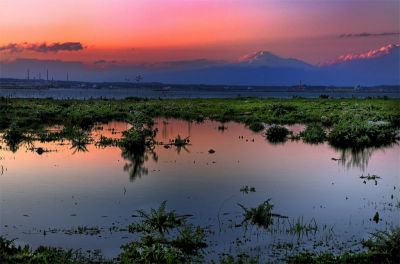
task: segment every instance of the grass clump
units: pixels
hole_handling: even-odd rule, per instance
[[[172,143],[171,144],[178,147],[182,147],[187,145],[191,142],[190,141],[189,137],[183,138],[178,134],[175,138],[176,139],[171,140]]]
[[[318,231],[318,226],[314,218],[310,222],[306,223],[303,218],[304,217],[300,217],[298,218],[292,222],[289,221],[289,227],[287,231],[287,232],[291,234],[295,234],[299,236],[303,235],[307,235],[310,233],[314,233]]]
[[[249,223],[265,229],[266,229],[273,224],[273,217],[284,217],[278,214],[274,214],[273,215],[272,210],[274,206],[270,203],[270,199],[268,199],[256,207],[254,208],[247,208],[241,204],[237,204],[243,209],[243,216],[244,218],[242,222],[239,226],[241,226],[245,223]]]
[[[277,143],[286,141],[287,137],[289,134],[289,130],[285,127],[278,125],[271,125],[273,126],[269,127],[266,134],[267,138],[270,142]]]
[[[118,145],[125,150],[134,153],[142,153],[145,151],[146,147],[151,145],[156,132],[150,129],[145,128],[141,129],[132,128],[128,130],[123,132],[123,136]]]
[[[265,129],[263,128],[265,128],[263,123],[259,122],[254,122],[249,125],[250,130],[252,130],[254,132],[259,132],[263,130]]]
[[[20,129],[15,126],[11,126],[10,128],[6,130],[3,136],[3,138],[5,141],[5,142],[12,152],[14,152],[18,150],[19,146],[23,141],[25,138],[24,134]]]
[[[141,233],[142,235],[139,240],[127,244],[122,247],[122,252],[119,257],[121,263],[164,263],[168,264],[177,263],[191,263],[198,261],[202,258],[202,254],[201,250],[208,246],[205,242],[205,231],[202,227],[192,225],[187,223],[188,215],[179,215],[174,211],[166,211],[166,202],[164,201],[158,209],[151,209],[149,213],[142,210],[137,211],[138,215],[142,221],[129,226],[129,231],[133,233]]]
[[[356,148],[371,147],[375,147],[384,145],[388,145],[396,141],[396,132],[395,128],[390,126],[386,124],[369,124],[368,122],[354,119],[350,120],[343,120],[333,126],[331,131],[328,137],[329,142],[334,146],[339,147]]]
[[[306,129],[302,132],[301,131],[301,136],[306,143],[315,143],[315,144],[323,142],[326,138],[326,133],[323,127],[319,124],[309,124],[311,125],[307,125]]]

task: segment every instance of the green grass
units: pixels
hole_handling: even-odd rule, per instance
[[[47,135],[43,132],[47,126],[62,125],[66,127],[78,127],[85,130],[89,129],[97,123],[104,123],[114,120],[126,121],[140,128],[151,125],[153,117],[166,117],[197,121],[201,121],[207,118],[223,122],[230,121],[242,122],[255,131],[263,130],[263,124],[279,124],[277,125],[300,123],[310,125],[309,131],[305,134],[305,141],[314,141],[314,134],[320,135],[321,128],[331,128],[332,130],[327,137],[331,144],[340,147],[358,147],[379,146],[389,144],[395,141],[395,133],[400,125],[400,101],[396,99],[385,100],[381,99],[268,99],[249,98],[229,99],[182,99],[160,100],[102,100],[98,99],[90,100],[17,99],[0,98],[0,131],[5,132],[5,140],[16,149],[26,133],[41,134],[43,139],[49,140],[57,135]],[[321,124],[320,128],[311,124]],[[319,141],[323,139],[318,135]]]

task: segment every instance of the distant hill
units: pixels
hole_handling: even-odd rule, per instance
[[[301,83],[311,85],[353,86],[396,85],[400,85],[400,46],[396,44],[392,44],[359,54],[346,54],[326,63],[319,65],[312,65],[298,59],[282,57],[267,51],[259,51],[243,56],[236,61],[230,62],[199,59],[199,60],[163,62],[158,63],[134,65],[120,65],[112,63],[100,66],[76,62],[52,61],[25,59],[20,59],[9,62],[0,61],[0,77],[26,78],[28,68],[31,72],[31,78],[38,78],[38,72],[43,79],[48,68],[51,77],[60,80],[65,80],[68,72],[69,80],[90,81],[125,81],[134,80],[134,76],[139,74],[143,76],[145,82],[157,82],[181,84],[250,85],[297,85]]]

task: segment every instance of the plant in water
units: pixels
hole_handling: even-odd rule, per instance
[[[13,125],[4,133],[3,138],[9,147],[12,152],[14,152],[18,150],[20,144],[21,144],[25,137],[21,130],[16,127],[16,126]]]
[[[303,234],[307,235],[310,233],[314,233],[318,231],[318,226],[314,218],[308,223],[304,222],[304,221],[303,217],[299,217],[296,221],[294,219],[292,223],[290,220],[288,220],[289,224],[289,229],[288,227],[287,232],[293,234],[297,234],[298,236],[305,235]]]
[[[98,147],[104,147],[102,148],[109,146],[116,146],[118,144],[118,140],[116,139],[106,137],[102,135],[101,134],[99,141],[97,141],[95,145]]]
[[[286,128],[282,126],[278,125],[272,125],[272,126],[268,128],[266,135],[268,140],[271,142],[276,143],[283,142],[286,140],[289,133],[289,130]]]
[[[374,215],[372,220],[377,223],[379,223],[380,219],[381,220],[378,212],[377,211]]]
[[[178,146],[176,147],[181,147],[186,145],[190,143],[189,137],[183,138],[182,138],[179,134],[175,137],[176,138],[171,141],[173,145]]]
[[[237,225],[238,227],[243,225],[245,223],[249,223],[255,225],[256,225],[265,229],[268,229],[269,226],[273,224],[273,217],[276,217],[287,218],[281,215],[272,213],[272,210],[274,206],[270,203],[270,199],[268,199],[256,207],[254,208],[247,208],[241,204],[237,204],[244,210],[243,216],[244,218],[241,224]]]
[[[142,210],[137,211],[138,215],[141,219],[140,223],[136,223],[129,226],[129,231],[133,233],[142,233],[141,238],[137,241],[132,242],[122,247],[123,250],[119,257],[121,263],[165,263],[169,264],[176,263],[191,263],[201,258],[201,250],[208,246],[205,242],[205,230],[198,226],[194,226],[186,222],[189,215],[179,215],[174,211],[166,211],[166,201],[164,201],[158,209],[151,209],[149,213]]]
[[[265,129],[263,128],[265,128],[263,123],[259,122],[254,122],[250,124],[249,127],[252,131],[256,132],[260,132],[261,131]]]
[[[372,175],[368,174],[369,175],[361,175],[360,177],[361,179],[372,180],[380,179],[380,177],[376,175]]]
[[[326,138],[326,134],[324,128],[319,124],[309,124],[311,125],[307,125],[306,129],[302,132],[301,133],[300,135],[306,143],[319,143],[323,142]]]
[[[380,256],[381,260],[386,259],[392,261],[391,263],[400,263],[400,226],[390,231],[379,231],[373,234],[372,233],[372,238],[368,240],[363,242],[363,245],[368,248],[371,253]],[[383,263],[389,263],[391,262],[380,262]]]
[[[71,149],[74,149],[74,153],[77,152],[86,152],[87,150],[87,145],[91,143],[92,142],[92,138],[90,136],[90,132],[88,131],[82,130],[84,129],[74,127],[68,137],[71,141],[71,145],[72,143]]]
[[[373,123],[369,123],[365,121],[354,118],[349,118],[345,120],[342,120],[333,126],[331,131],[328,137],[329,142],[334,146],[339,147],[359,148],[368,147],[388,145],[396,141],[396,129],[387,124]]]
[[[245,186],[240,189],[240,193],[241,192],[245,194],[248,194],[250,192],[256,192],[256,191],[255,187],[250,187],[246,185],[247,186]]]

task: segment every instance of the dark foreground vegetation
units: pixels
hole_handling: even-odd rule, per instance
[[[320,143],[328,140],[331,145],[342,148],[351,148],[376,147],[387,145],[396,141],[397,133],[400,126],[400,101],[396,99],[266,99],[248,98],[226,99],[193,99],[151,100],[135,98],[120,100],[63,100],[41,99],[16,99],[0,98],[0,131],[4,132],[3,138],[11,148],[18,148],[18,144],[34,136],[38,137],[42,141],[50,141],[64,138],[74,141],[79,145],[85,142],[85,131],[89,130],[97,123],[104,123],[114,120],[126,121],[133,125],[133,131],[127,132],[125,136],[137,140],[139,145],[146,143],[145,137],[152,135],[147,129],[151,129],[153,117],[171,117],[200,122],[207,118],[223,122],[234,121],[243,123],[256,132],[262,132],[265,128],[266,137],[273,142],[285,141],[287,137],[300,138],[309,143]],[[306,130],[299,135],[290,135],[289,131],[281,126],[296,123],[307,124]],[[57,133],[48,133],[45,128],[60,124],[64,129]],[[135,144],[132,140],[124,143],[136,148]],[[103,139],[103,143],[107,143],[107,139]]]
[[[99,263],[163,263],[167,264],[184,263],[219,263],[228,264],[251,263],[275,263],[264,260],[257,256],[221,254],[218,260],[208,260],[206,255],[207,243],[207,229],[199,226],[194,226],[188,222],[190,215],[181,215],[173,211],[167,211],[165,202],[157,209],[152,209],[148,212],[140,210],[136,212],[140,220],[129,226],[129,232],[139,234],[139,238],[122,246],[120,254],[114,259],[104,259],[99,252],[85,252],[48,247],[40,247],[35,250],[25,247],[16,246],[13,241],[0,237],[0,263],[21,264],[41,263],[64,264]],[[284,262],[293,264],[302,263],[389,263],[400,263],[400,228],[388,232],[377,232],[368,240],[361,242],[366,250],[358,252],[345,252],[337,255],[327,252],[317,254],[306,252],[286,258]],[[257,225],[262,228],[267,228],[272,222],[272,217],[282,217],[271,212],[273,207],[269,200],[254,208],[244,208],[243,221],[248,224]]]

